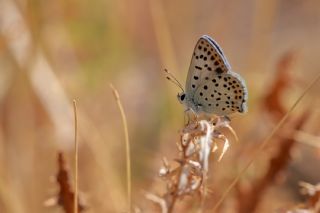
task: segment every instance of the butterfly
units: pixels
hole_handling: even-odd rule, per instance
[[[185,92],[181,85],[173,76],[177,84],[184,91],[178,94],[178,99],[188,110],[192,110],[196,114],[204,113],[207,114],[214,114],[220,116],[225,116],[237,112],[243,113],[247,111],[247,100],[248,94],[246,84],[240,75],[232,71],[230,66],[221,48],[213,39],[206,35],[203,35],[198,41],[194,49],[188,73],[185,88]],[[170,76],[166,78],[170,80]]]

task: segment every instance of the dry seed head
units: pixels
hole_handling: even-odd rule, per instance
[[[163,212],[165,212],[169,209],[171,209],[178,197],[182,197],[186,195],[200,194],[203,195],[202,190],[206,190],[205,182],[209,168],[209,161],[211,153],[216,153],[219,149],[217,144],[223,142],[223,147],[218,158],[219,162],[229,148],[229,141],[227,137],[218,130],[222,128],[227,128],[233,133],[234,133],[233,129],[229,126],[230,120],[223,117],[215,117],[215,119],[195,121],[185,126],[180,133],[180,139],[177,143],[177,147],[180,154],[175,160],[178,164],[173,170],[167,160],[163,160],[163,165],[159,171],[159,175],[166,183],[167,192],[163,196],[159,196],[151,194],[147,195],[148,199],[159,204]]]

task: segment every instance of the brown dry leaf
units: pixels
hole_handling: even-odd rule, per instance
[[[261,179],[257,180],[249,187],[245,189],[238,186],[238,204],[239,208],[238,212],[242,213],[253,212],[257,209],[258,205],[263,197],[265,191],[269,186],[273,184],[278,174],[282,172],[287,166],[291,158],[290,154],[292,149],[297,142],[292,138],[283,138],[277,143],[280,146],[277,154],[270,160],[269,167],[265,175]],[[310,113],[311,112],[307,111],[296,120],[291,129],[292,135],[295,130],[301,129],[309,117]]]
[[[289,51],[281,57],[277,65],[277,67],[275,79],[264,99],[263,104],[265,108],[274,118],[278,120],[282,118],[287,111],[283,105],[281,95],[283,94],[284,90],[288,88],[290,85],[292,81],[292,76],[291,78],[290,71],[291,67],[296,55],[294,51]]]
[[[71,186],[69,182],[69,176],[67,168],[66,170],[66,165],[63,153],[59,151],[58,156],[58,172],[56,176],[56,180],[59,186],[59,192],[56,198],[52,198],[47,201],[55,201],[54,204],[59,205],[63,208],[66,213],[74,213],[74,193]],[[79,198],[78,201],[78,211],[82,213],[85,208],[86,207],[82,204],[81,204]],[[44,202],[48,204],[50,202]]]

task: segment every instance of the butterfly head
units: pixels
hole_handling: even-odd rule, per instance
[[[195,102],[191,99],[189,99],[189,98],[185,92],[180,92],[182,93],[178,93],[177,97],[180,103],[184,106],[186,110],[190,110],[196,114],[203,112],[203,108],[202,104],[198,103],[199,104],[193,103]]]

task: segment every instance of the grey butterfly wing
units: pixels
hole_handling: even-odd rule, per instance
[[[208,36],[202,36],[197,43],[194,50],[188,74],[186,86],[186,94],[188,95],[190,100],[193,100],[194,104],[201,107],[201,111],[208,113],[213,113],[219,115],[226,115],[236,111],[241,112],[247,111],[246,110],[247,91],[244,80],[237,74],[230,71],[231,67],[218,44]]]
[[[191,61],[188,73],[186,84],[186,94],[193,94],[196,90],[199,85],[200,79],[205,77],[211,74],[205,71],[220,73],[224,73],[228,71],[231,67],[226,60],[220,47],[208,36],[204,35],[198,41],[194,49],[193,55]]]
[[[217,115],[227,115],[236,112],[240,112],[242,113],[247,111],[246,100],[247,102],[247,89],[243,80],[239,75],[233,72],[228,72],[213,76],[208,80],[201,83],[196,91],[195,90],[194,100],[197,104],[201,106],[202,111],[210,114],[213,113]]]

